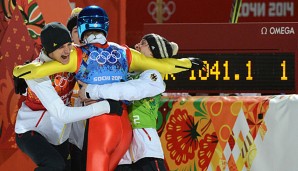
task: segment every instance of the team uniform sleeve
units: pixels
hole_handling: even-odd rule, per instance
[[[86,92],[88,92],[91,99],[95,99],[94,100],[102,98],[107,99],[122,100],[126,100],[130,101],[135,100],[139,100],[148,97],[152,97],[157,95],[165,91],[165,85],[161,76],[160,73],[154,70],[147,70],[142,73],[141,73],[139,78],[137,79],[131,80],[124,82],[110,83],[112,84],[97,85],[89,84],[86,89]]]
[[[150,69],[154,69],[161,73],[162,75],[167,74],[172,74],[177,73],[191,69],[192,65],[190,60],[187,58],[178,59],[172,58],[168,58],[158,59],[151,57],[147,57],[142,54],[134,49],[130,49],[131,55],[131,61],[129,70],[130,72],[135,71],[144,71]]]
[[[37,63],[32,63],[25,65],[20,65],[15,67],[13,71],[13,75],[16,77],[23,78],[27,80],[40,78],[51,75],[61,72],[76,72],[78,67],[78,53],[76,49],[77,48],[73,48],[70,54],[70,59],[69,63],[64,65],[59,62],[55,61],[47,62],[42,64],[42,63],[35,62]]]
[[[98,102],[87,106],[81,107],[70,107],[66,106],[58,95],[53,86],[49,78],[50,77],[44,77],[44,78],[32,80],[27,80],[28,85],[37,96],[43,105],[51,115],[55,117],[64,123],[69,123],[86,119],[106,113],[110,113],[110,107],[108,102],[104,100],[105,101]]]

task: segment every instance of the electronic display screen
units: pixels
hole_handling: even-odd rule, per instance
[[[238,53],[236,54],[178,54],[179,58],[184,57],[197,57],[203,60],[206,65],[207,73],[198,69],[196,70],[191,70],[175,74],[167,74],[164,78],[167,87],[166,91],[201,92],[219,92],[217,93],[226,92],[256,92],[263,93],[261,92],[272,93],[295,92],[295,53]]]

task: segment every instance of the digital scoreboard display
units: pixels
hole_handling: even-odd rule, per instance
[[[198,69],[196,70],[191,70],[175,74],[166,75],[164,79],[167,86],[167,91],[196,92],[212,93],[233,92],[239,93],[244,92],[273,93],[295,93],[295,53],[237,53],[235,54],[179,54],[178,57],[196,57],[202,59],[206,65],[207,73]]]

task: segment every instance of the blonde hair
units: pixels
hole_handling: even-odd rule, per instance
[[[78,15],[76,14],[80,13],[80,10],[81,12],[83,8],[77,7],[73,9],[71,13],[71,17],[73,15]]]

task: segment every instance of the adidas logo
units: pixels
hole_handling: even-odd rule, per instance
[[[55,43],[53,43],[53,47],[57,46],[57,44]]]
[[[156,49],[155,48],[155,46],[151,46],[152,50]]]

